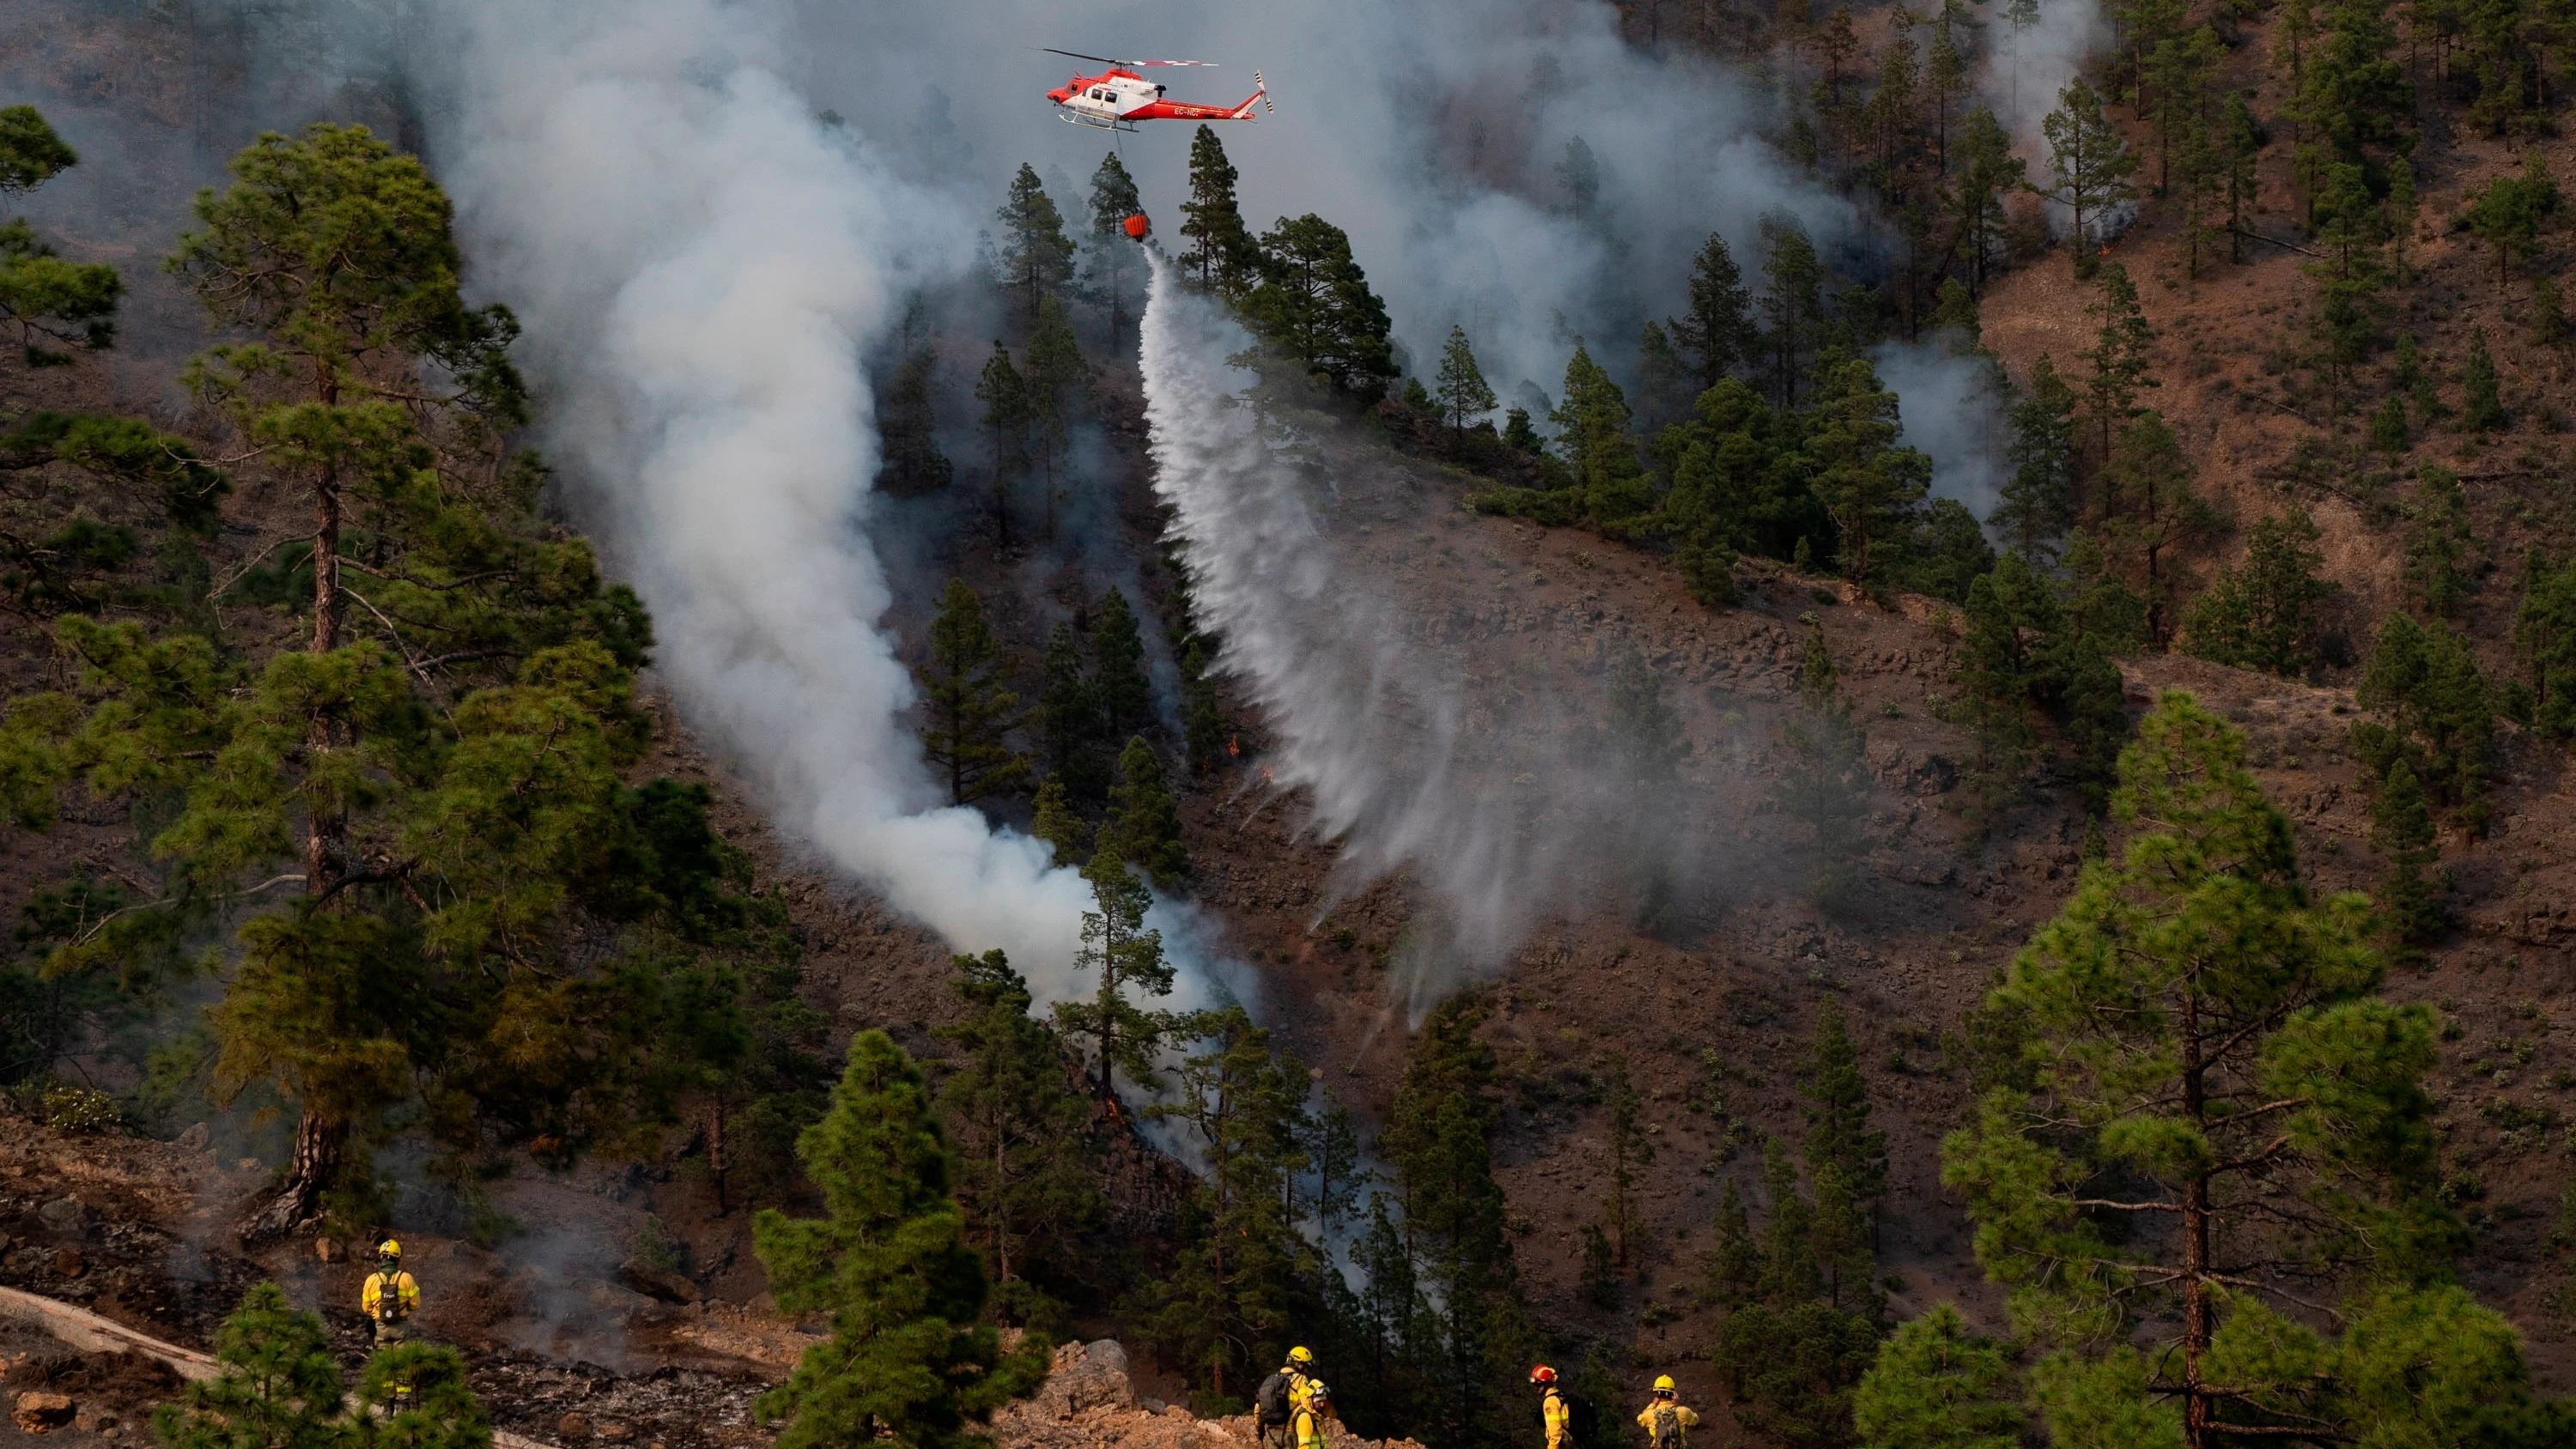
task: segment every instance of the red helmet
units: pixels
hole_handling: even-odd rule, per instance
[[[1532,1384],[1554,1384],[1559,1376],[1552,1367],[1542,1364],[1533,1368],[1528,1379]]]

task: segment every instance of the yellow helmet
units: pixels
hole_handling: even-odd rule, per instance
[[[1654,1380],[1653,1389],[1658,1394],[1673,1393],[1676,1387],[1675,1382],[1670,1375],[1660,1375]]]
[[[1291,1347],[1287,1355],[1288,1364],[1301,1366],[1312,1364],[1313,1356],[1310,1350],[1303,1346]]]
[[[382,1258],[399,1259],[402,1255],[402,1250],[398,1241],[388,1238],[378,1245],[376,1251],[378,1256]]]
[[[1329,1400],[1331,1396],[1328,1388],[1320,1379],[1311,1383],[1309,1387],[1309,1400]]]

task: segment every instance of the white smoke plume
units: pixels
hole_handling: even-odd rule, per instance
[[[432,149],[457,205],[480,288],[520,310],[532,372],[544,390],[549,449],[570,466],[579,507],[655,610],[659,664],[694,721],[743,769],[785,832],[805,839],[961,950],[1004,947],[1045,1002],[1077,992],[1070,967],[1089,890],[1074,872],[1049,868],[1043,844],[938,802],[902,717],[914,689],[880,622],[892,600],[870,538],[877,445],[861,352],[898,320],[910,289],[951,276],[969,254],[954,243],[973,228],[943,197],[897,177],[870,151],[839,138],[779,73],[790,44],[742,8],[702,0],[521,6],[501,0],[454,0],[449,85],[432,119]],[[1204,1005],[1210,988],[1199,978],[1174,1005]]]
[[[2087,57],[2105,46],[2111,32],[2096,0],[2038,0],[2034,22],[2026,27],[2013,24],[2002,6],[1989,19],[1987,60],[1980,78],[1979,97],[1992,108],[2028,164],[2032,181],[2045,186],[2048,151],[2041,127],[2042,119],[2057,106],[2059,93],[2079,72]]]
[[[1981,522],[1992,512],[2009,473],[2002,376],[1992,360],[1955,351],[1951,335],[1937,334],[1922,342],[1888,342],[1870,354],[1883,384],[1900,397],[1901,443],[1923,450],[1933,462],[1932,494],[1961,501]]]

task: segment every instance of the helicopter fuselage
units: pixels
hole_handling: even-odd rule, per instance
[[[1129,70],[1115,67],[1099,75],[1088,77],[1077,75],[1047,95],[1067,121],[1108,129],[1134,130],[1136,123],[1148,120],[1218,121],[1254,119],[1264,93],[1256,74],[1256,92],[1238,106],[1229,107],[1167,101],[1164,88]]]

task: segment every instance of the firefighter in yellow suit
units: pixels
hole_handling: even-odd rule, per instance
[[[389,1238],[378,1246],[378,1269],[365,1280],[361,1295],[361,1307],[374,1325],[376,1342],[381,1346],[401,1342],[407,1336],[405,1324],[420,1304],[420,1289],[416,1279],[402,1268],[400,1243]]]
[[[1638,1424],[1647,1431],[1653,1449],[1686,1449],[1688,1430],[1698,1425],[1699,1418],[1694,1411],[1677,1403],[1675,1381],[1667,1374],[1654,1380],[1652,1399],[1637,1417]]]
[[[1329,1388],[1320,1381],[1309,1379],[1309,1389],[1292,1417],[1295,1449],[1327,1449],[1328,1443],[1324,1423],[1331,1413]]]

